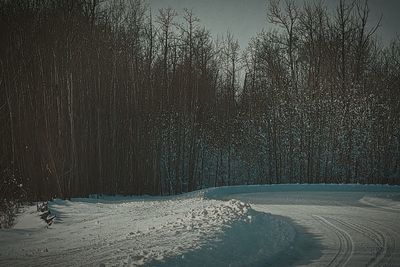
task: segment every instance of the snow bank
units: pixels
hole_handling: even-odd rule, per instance
[[[256,212],[250,209],[246,219],[236,221],[227,226],[225,230],[199,248],[174,257],[169,257],[161,261],[154,261],[150,262],[149,266],[247,266],[268,266],[273,257],[284,251],[290,249],[295,237],[295,231],[292,225],[287,222],[269,214]]]
[[[293,238],[294,232],[292,227],[271,215],[255,212],[248,204],[235,200],[223,201],[204,198],[204,190],[174,197],[148,197],[138,198],[112,197],[65,200],[57,200],[48,203],[51,213],[57,215],[55,223],[48,229],[34,211],[35,207],[28,208],[18,218],[17,228],[9,231],[0,231],[0,266],[41,266],[45,265],[58,266],[74,265],[126,266],[149,265],[153,266],[172,265],[232,265],[241,266],[247,263],[257,263],[286,248]]]
[[[270,185],[250,185],[230,186],[211,188],[202,191],[205,198],[214,199],[223,199],[227,196],[235,194],[250,193],[275,192],[307,191],[324,192],[338,191],[339,192],[394,192],[400,192],[400,186],[392,185],[377,185],[345,184],[274,184]]]
[[[393,201],[392,199],[373,197],[369,196],[365,196],[359,201],[362,203],[371,206],[379,208],[382,208],[389,211],[398,212],[400,213],[400,202],[398,201]]]

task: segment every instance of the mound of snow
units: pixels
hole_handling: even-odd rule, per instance
[[[200,265],[230,265],[242,265],[246,262],[255,262],[269,256],[286,247],[294,235],[290,227],[272,216],[255,212],[248,204],[235,200],[223,201],[203,198],[204,192],[197,192],[175,197],[113,198],[61,200],[49,201],[49,210],[57,216],[54,224],[48,228],[41,222],[33,220],[31,209],[27,209],[19,218],[18,229],[7,231],[0,231],[0,266],[34,265],[39,266],[48,265],[55,266],[88,265],[121,266],[142,265],[179,265],[194,264],[193,259],[198,259]]]
[[[226,227],[224,231],[220,233],[199,248],[174,257],[168,257],[160,261],[155,260],[149,263],[150,266],[247,266],[268,266],[273,257],[286,250],[290,249],[295,237],[295,231],[292,225],[270,214],[260,213],[250,209],[247,213],[247,217],[236,221]]]

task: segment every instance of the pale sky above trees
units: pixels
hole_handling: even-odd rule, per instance
[[[195,15],[199,17],[203,25],[215,35],[220,35],[225,34],[227,30],[231,31],[239,41],[240,46],[242,49],[246,47],[250,38],[263,29],[273,27],[266,21],[266,10],[267,0],[149,0],[150,6],[156,12],[160,8],[171,7],[180,12],[185,8],[193,9]],[[381,27],[377,32],[377,38],[380,38],[384,44],[388,44],[396,35],[400,34],[399,28],[400,20],[398,13],[400,9],[400,1],[396,0],[369,0],[370,14],[370,23],[374,24],[378,22],[381,15],[383,15],[381,23]],[[324,1],[329,8],[333,12],[339,0],[326,0]],[[295,1],[300,3],[301,1]]]

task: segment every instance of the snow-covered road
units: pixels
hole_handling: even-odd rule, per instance
[[[113,197],[77,199],[70,201],[58,200],[49,203],[51,211],[57,215],[55,223],[48,228],[39,218],[35,206],[26,206],[19,216],[13,229],[0,230],[0,266],[216,266],[400,266],[400,186],[324,185],[269,185],[213,188],[182,195],[169,197]]]
[[[298,253],[287,252],[281,259],[290,260],[286,265],[307,266],[400,266],[400,193],[393,192],[333,191],[338,189],[323,191],[313,190],[307,191],[303,189],[295,192],[293,188],[289,191],[266,192],[226,195],[222,198],[235,198],[250,203],[255,210],[283,216],[292,220],[297,226],[298,238],[294,245]],[[280,266],[285,262],[279,261],[275,265]],[[308,242],[303,241],[308,238]]]

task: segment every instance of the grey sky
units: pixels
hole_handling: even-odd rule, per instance
[[[250,38],[262,29],[272,27],[267,23],[266,16],[266,0],[148,0],[153,11],[169,6],[176,9],[180,14],[185,7],[193,10],[197,17],[201,20],[201,24],[211,31],[214,36],[225,34],[228,30],[232,32],[239,41],[241,48],[246,47]],[[386,44],[390,42],[397,34],[400,34],[400,0],[369,0],[371,24],[376,23],[383,13],[382,26],[379,30],[378,37]],[[332,11],[338,0],[326,0],[325,3]]]

